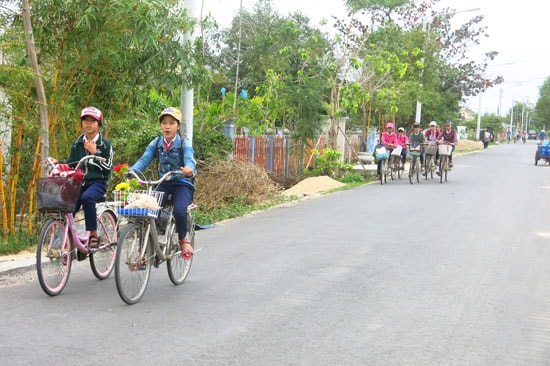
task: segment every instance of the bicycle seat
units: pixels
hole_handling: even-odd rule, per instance
[[[107,197],[105,196],[107,195],[104,195],[95,202],[97,203],[106,202]]]

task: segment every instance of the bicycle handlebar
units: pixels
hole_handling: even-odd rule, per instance
[[[132,171],[129,171],[125,174],[128,176],[136,179],[140,185],[152,186],[157,185],[163,182],[173,175],[180,174],[178,175],[183,175],[181,171],[182,170],[176,170],[174,171],[170,171],[166,173],[159,179],[155,181],[148,180],[142,180],[136,173]]]
[[[75,168],[73,169],[79,169],[80,166],[84,163],[85,163],[89,160],[94,160],[102,162],[106,162],[106,158],[101,157],[94,155],[87,155],[85,156],[79,160]],[[51,157],[48,157],[47,160],[48,165],[53,169],[60,162],[56,163],[53,162]]]

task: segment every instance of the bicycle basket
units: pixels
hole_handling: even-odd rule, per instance
[[[427,155],[436,155],[437,149],[438,151],[438,146],[434,143],[430,143],[424,147],[424,153]]]
[[[40,212],[55,211],[60,211],[64,213],[69,212],[74,212],[76,205],[76,203],[80,195],[81,183],[73,179],[64,177],[48,177],[38,179],[37,184],[37,195],[38,209]]]
[[[162,200],[164,192],[156,191],[148,192],[143,190],[131,191],[118,191],[113,191],[115,205],[117,208],[117,214],[124,216],[131,216],[157,218],[159,214]]]
[[[451,155],[452,149],[453,148],[449,145],[448,145],[443,144],[439,145],[439,154],[442,155]]]
[[[389,152],[385,147],[375,148],[375,156],[377,160],[385,159],[389,159]]]

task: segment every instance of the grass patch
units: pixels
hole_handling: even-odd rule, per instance
[[[257,205],[253,205],[244,203],[246,199],[244,196],[239,196],[230,204],[220,208],[207,212],[201,211],[199,202],[199,207],[195,214],[195,221],[199,224],[205,225],[222,221],[233,218],[240,217],[252,212],[266,210],[275,206],[296,200],[298,197],[290,197],[282,195],[271,196],[268,201]]]
[[[38,239],[36,235],[31,235],[26,232],[19,232],[10,234],[7,239],[0,242],[0,255],[15,254],[28,249],[35,247]]]

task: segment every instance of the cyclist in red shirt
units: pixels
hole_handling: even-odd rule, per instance
[[[451,153],[449,156],[449,167],[452,168],[453,166],[452,157],[452,153],[455,149],[455,146],[458,141],[456,130],[455,131],[452,127],[452,122],[448,120],[445,124],[445,128],[441,133],[438,139],[437,138],[438,143],[447,143],[451,145],[452,146]]]

